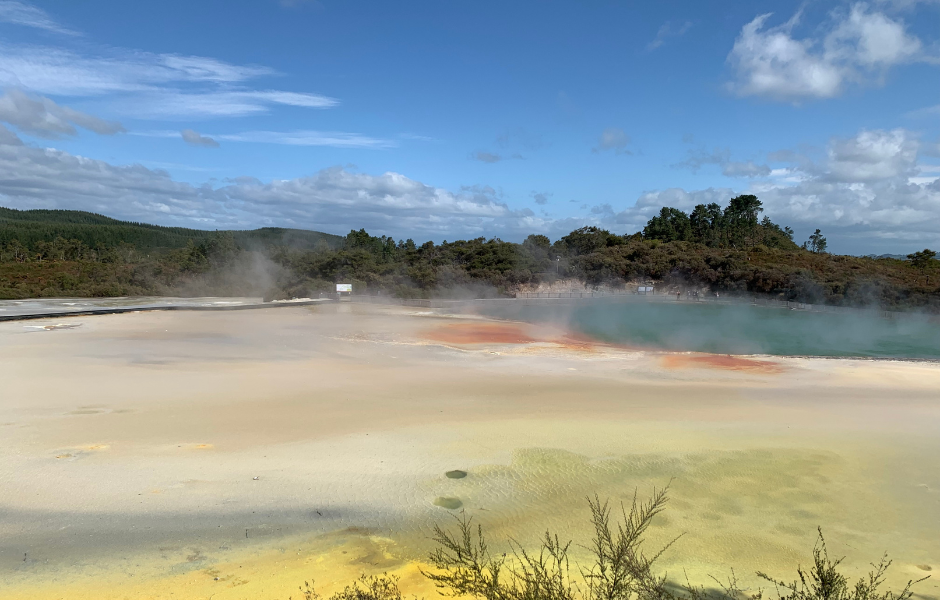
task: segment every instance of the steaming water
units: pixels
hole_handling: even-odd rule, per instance
[[[668,350],[736,354],[940,359],[940,320],[920,315],[904,315],[886,319],[880,312],[855,311],[840,313],[822,313],[771,308],[743,304],[729,305],[595,300],[562,306],[540,305],[505,305],[483,308],[484,315],[537,323],[565,323],[572,330],[606,342]]]

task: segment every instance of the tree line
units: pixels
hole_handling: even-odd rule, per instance
[[[619,235],[598,227],[582,227],[554,241],[536,233],[517,244],[493,238],[421,243],[370,234],[362,228],[343,237],[313,232],[271,228],[249,231],[214,232],[134,224],[74,211],[45,211],[38,216],[32,211],[0,211],[0,297],[91,295],[264,295],[269,298],[300,297],[331,291],[336,282],[351,282],[358,292],[409,297],[460,295],[508,295],[521,289],[562,280],[574,280],[592,286],[645,282],[663,289],[694,289],[709,293],[756,293],[805,302],[940,310],[936,253],[927,249],[904,260],[829,255],[825,236],[818,229],[802,244],[795,243],[793,230],[760,216],[764,209],[756,195],[743,195],[730,199],[727,205],[701,204],[688,213],[666,206],[638,233]]]

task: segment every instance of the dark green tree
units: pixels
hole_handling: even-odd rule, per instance
[[[762,241],[762,237],[758,232],[758,216],[763,210],[761,201],[755,195],[741,195],[731,199],[724,211],[724,224],[726,228],[728,243],[735,248],[746,248]]]
[[[915,268],[926,269],[937,256],[937,252],[929,249],[926,249],[907,255],[907,258]]]
[[[700,204],[695,207],[690,216],[690,223],[694,240],[712,247],[717,246],[721,243],[721,234],[724,228],[724,215],[721,206],[716,203],[711,203],[707,205]]]
[[[925,282],[928,286],[930,275],[926,273],[927,268],[931,266],[938,252],[928,249],[907,255],[908,260],[910,261],[911,265],[925,272]]]
[[[658,215],[649,220],[643,231],[644,238],[661,240],[666,242],[677,241],[690,241],[692,237],[692,228],[689,216],[681,210],[669,207],[663,207]]]
[[[818,254],[826,253],[827,245],[827,239],[822,235],[821,230],[817,228],[814,233],[810,236],[808,241],[803,244],[802,248]]]
[[[536,248],[548,249],[551,245],[550,239],[547,236],[538,234],[530,234],[523,242],[524,245],[529,246]]]
[[[620,237],[612,234],[607,230],[592,226],[587,226],[576,230],[561,238],[559,246],[565,248],[570,255],[575,256],[588,254],[609,246],[619,245],[623,241]]]

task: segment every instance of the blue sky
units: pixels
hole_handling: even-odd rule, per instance
[[[56,2],[0,1],[0,205],[22,208],[75,208],[141,221],[205,228],[301,227],[343,234],[352,228],[421,241],[494,236],[517,241],[534,232],[556,238],[582,225],[600,225],[620,234],[637,231],[663,204],[689,210],[699,202],[724,202],[737,193],[757,193],[772,220],[793,226],[800,240],[820,226],[836,253],[907,252],[940,244],[940,0],[884,0],[868,2],[565,2],[380,2],[275,0],[134,3],[114,1]]]

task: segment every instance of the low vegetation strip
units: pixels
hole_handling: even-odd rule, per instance
[[[492,551],[482,528],[463,513],[456,517],[456,532],[435,525],[433,538],[437,546],[427,560],[432,568],[421,571],[438,589],[443,596],[474,598],[481,600],[763,600],[764,589],[743,590],[733,571],[726,579],[713,578],[714,586],[707,587],[673,580],[657,569],[657,561],[679,541],[681,536],[651,552],[644,549],[644,537],[656,516],[665,511],[668,490],[653,490],[652,498],[644,502],[634,499],[631,505],[620,507],[619,518],[612,522],[614,507],[596,497],[588,499],[594,536],[583,548],[591,555],[589,564],[575,565],[569,555],[572,544],[547,530],[537,549],[525,548],[510,540],[508,554]],[[913,586],[930,577],[909,581],[898,591],[882,591],[891,561],[884,555],[866,575],[853,583],[840,570],[842,559],[831,559],[820,527],[809,568],[797,567],[797,577],[791,581],[781,580],[763,572],[755,574],[775,589],[778,600],[911,600]],[[364,576],[333,596],[329,600],[401,600],[402,596],[395,576]],[[313,584],[306,581],[300,590],[302,600],[316,600],[320,598]]]
[[[352,283],[356,294],[379,294],[401,298],[504,297],[572,279],[589,288],[622,288],[629,283],[653,286],[657,292],[733,295],[749,294],[771,299],[821,305],[940,312],[940,262],[929,248],[903,259],[829,255],[825,236],[818,230],[803,244],[794,243],[792,230],[759,216],[763,209],[756,196],[737,196],[724,207],[714,204],[697,206],[690,214],[666,206],[638,234],[618,235],[597,227],[582,227],[554,241],[533,233],[520,244],[483,238],[434,244],[371,235],[362,229],[342,237],[309,231],[269,228],[250,231],[201,231],[124,222],[78,211],[17,211],[0,208],[0,298],[84,296],[97,297],[152,295],[262,295],[269,299],[308,297],[333,290],[336,282]]]

